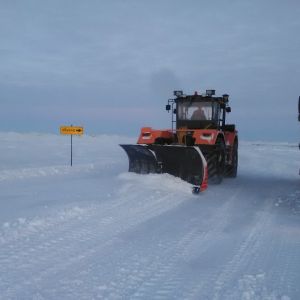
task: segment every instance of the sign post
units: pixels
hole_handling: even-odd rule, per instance
[[[72,147],[73,149],[72,144],[72,139],[73,135],[71,133],[71,167],[72,165],[72,160],[73,154]]]
[[[84,131],[84,128],[82,127],[76,126],[70,125],[72,126],[61,126],[60,129],[60,133],[63,135],[70,135],[71,137],[71,167],[73,164],[73,143],[72,139],[73,135],[83,135]]]

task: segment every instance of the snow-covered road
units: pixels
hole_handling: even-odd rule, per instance
[[[300,299],[300,179],[298,175],[300,153],[296,145],[241,142],[239,176],[235,179],[227,179],[220,185],[210,186],[206,192],[197,196],[191,194],[191,185],[169,175],[139,175],[127,173],[127,157],[117,143],[134,142],[126,137],[110,136],[74,138],[74,167],[68,167],[69,151],[69,140],[65,137],[50,135],[0,133],[0,299],[283,299]]]

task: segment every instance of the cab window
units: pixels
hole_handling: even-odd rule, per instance
[[[214,111],[213,107],[212,102],[187,102],[185,103],[181,103],[178,108],[178,118],[181,120],[197,120],[201,121],[206,120],[212,120],[213,118]]]

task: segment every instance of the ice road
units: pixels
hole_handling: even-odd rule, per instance
[[[300,299],[300,179],[298,173],[300,166],[300,153],[296,144],[242,142],[239,149],[240,159],[237,179],[225,179],[221,185],[212,185],[201,195],[193,195],[189,184],[167,174],[141,175],[127,173],[128,163],[126,154],[117,144],[135,141],[125,137],[103,135],[94,137],[88,136],[74,139],[74,152],[73,167],[69,167],[69,139],[61,136],[32,134],[0,133],[0,299],[224,299]]]

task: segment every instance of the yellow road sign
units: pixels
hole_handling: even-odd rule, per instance
[[[64,135],[83,135],[84,131],[84,128],[83,127],[75,126],[61,126],[60,129],[60,133]]]

